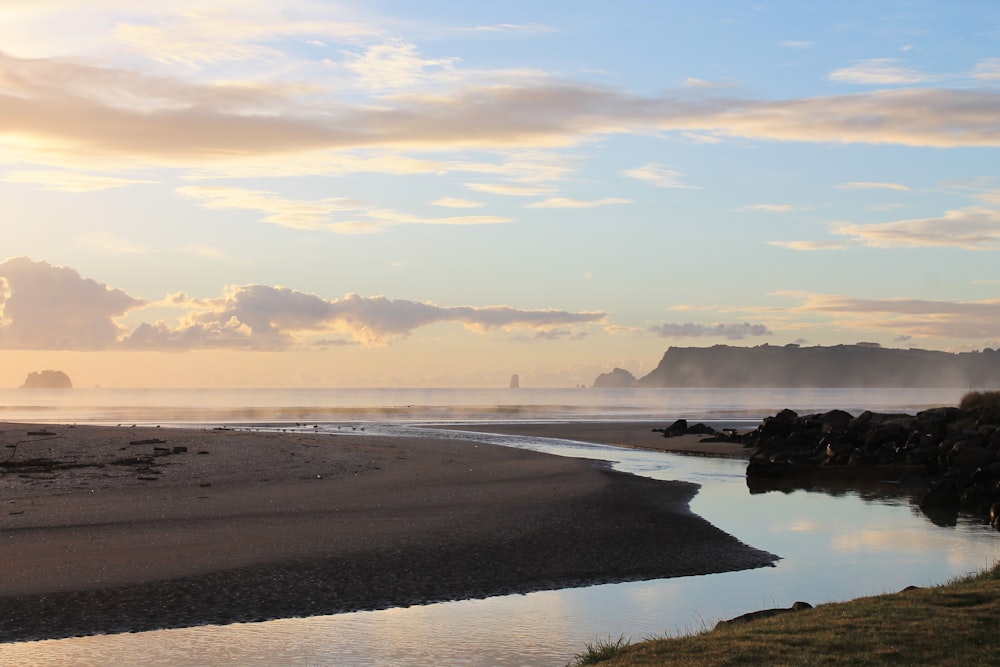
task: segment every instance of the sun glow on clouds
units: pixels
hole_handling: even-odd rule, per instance
[[[132,297],[121,290],[81,277],[75,270],[25,258],[13,258],[0,265],[0,349],[67,350],[110,350],[114,349],[175,351],[208,349],[280,350],[318,344],[329,344],[328,336],[344,332],[365,345],[385,345],[430,324],[457,323],[474,332],[531,330],[542,339],[580,334],[575,328],[605,323],[605,313],[518,309],[507,306],[440,306],[429,303],[348,294],[341,299],[329,299],[286,288],[244,284],[228,288],[222,297],[205,299],[176,293],[154,304]],[[130,331],[118,323],[127,313],[148,308],[180,310],[176,327],[162,320],[142,323]]]

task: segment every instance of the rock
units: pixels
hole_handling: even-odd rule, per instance
[[[654,432],[662,432],[664,437],[674,437],[684,435],[688,433],[688,422],[684,419],[678,419],[668,427],[663,429],[653,429]]]
[[[732,619],[719,621],[715,627],[716,629],[730,625],[741,624],[746,623],[787,613],[800,611],[813,608],[813,606],[806,602],[798,601],[788,608],[778,608],[761,610],[747,613]]]
[[[593,382],[593,388],[629,388],[637,386],[637,380],[635,376],[627,370],[619,368],[615,368],[612,372],[600,374]]]
[[[920,508],[931,520],[942,525],[953,525],[959,511],[977,515],[985,522],[1000,524],[990,513],[992,505],[1000,506],[1000,428],[977,420],[960,408],[940,408],[920,412],[916,415],[865,412],[853,418],[843,411],[801,416],[790,410],[784,410],[764,419],[758,428],[744,435],[741,440],[749,450],[749,461],[746,472],[748,484],[751,488],[774,487],[776,478],[783,479],[786,487],[796,479],[805,479],[811,475],[869,475],[876,471],[882,479],[906,479],[928,490],[920,502]]]
[[[951,448],[949,459],[952,466],[964,472],[970,472],[994,462],[995,452],[987,447],[985,439],[975,436],[958,442]]]
[[[40,372],[33,372],[29,373],[21,387],[23,389],[72,389],[72,383],[69,377],[63,371],[45,370]]]
[[[822,431],[827,434],[846,432],[849,424],[855,418],[849,413],[842,410],[832,410],[820,416],[819,420],[822,424]]]

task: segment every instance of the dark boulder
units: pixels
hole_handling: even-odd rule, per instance
[[[796,612],[814,608],[807,602],[798,601],[788,608],[777,608],[761,610],[747,613],[731,619],[719,621],[715,627],[715,629],[732,625],[737,625],[792,612]]]

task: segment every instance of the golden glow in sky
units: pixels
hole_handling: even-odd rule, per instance
[[[5,205],[0,275],[0,386],[17,386],[28,371],[59,367],[79,386],[502,386],[517,372],[523,386],[575,386],[617,366],[645,375],[669,346],[880,343],[884,346],[963,350],[1000,346],[1000,9],[992,2],[778,3],[518,2],[291,2],[0,2],[0,196]]]

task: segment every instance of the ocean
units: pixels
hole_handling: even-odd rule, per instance
[[[614,420],[647,421],[680,419],[758,421],[787,407],[804,414],[838,408],[857,414],[865,410],[889,412],[913,412],[940,405],[956,405],[965,391],[958,389],[648,389],[522,388],[518,389],[416,388],[350,388],[131,389],[87,388],[70,390],[0,389],[0,420],[41,423],[80,423],[199,424],[335,422],[399,422],[530,421],[545,420],[568,421]]]

